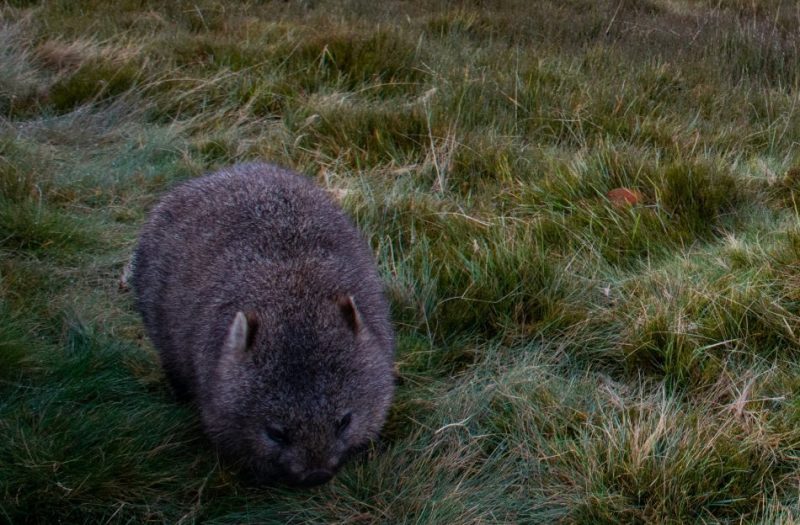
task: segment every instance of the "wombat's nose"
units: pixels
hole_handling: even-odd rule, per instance
[[[304,477],[302,481],[302,486],[310,486],[322,484],[328,481],[333,477],[333,473],[331,471],[323,469],[319,469],[311,472]]]

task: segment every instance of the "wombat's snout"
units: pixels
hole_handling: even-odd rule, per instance
[[[333,472],[329,470],[323,469],[318,469],[320,470],[315,470],[309,473],[297,483],[298,486],[305,487],[309,487],[325,483],[330,480],[333,476]]]

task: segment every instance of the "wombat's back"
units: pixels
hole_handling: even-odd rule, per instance
[[[291,311],[339,294],[354,295],[366,323],[391,354],[392,338],[382,286],[367,246],[349,219],[332,202],[328,195],[302,176],[268,164],[242,164],[188,182],[174,189],[155,207],[141,233],[140,242],[133,259],[133,286],[146,330],[160,353],[163,365],[179,397],[194,397],[207,388],[231,319],[243,306],[259,309],[277,325],[289,317],[302,324],[304,313]]]

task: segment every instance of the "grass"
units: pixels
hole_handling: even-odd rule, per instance
[[[77,522],[258,523],[797,523],[800,474],[800,221],[800,117],[797,106],[800,58],[797,6],[785,0],[686,0],[486,2],[320,0],[309,2],[114,2],[57,0],[49,2],[8,1],[0,6],[0,521],[23,523]],[[224,164],[264,158],[305,173],[330,190],[369,238],[385,281],[397,330],[400,385],[382,440],[325,486],[306,491],[249,488],[218,464],[191,408],[175,404],[130,299],[116,287],[147,210],[174,184]],[[619,187],[637,191],[639,203],[621,206],[606,195]]]

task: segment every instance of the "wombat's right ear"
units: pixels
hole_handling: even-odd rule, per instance
[[[337,299],[337,303],[344,318],[351,330],[356,334],[358,334],[363,323],[361,316],[355,304],[354,298],[350,295],[342,295]]]
[[[258,326],[258,322],[254,314],[250,314],[246,315],[239,310],[230,326],[225,341],[223,348],[223,355],[239,357],[244,357],[246,351],[253,343]]]

